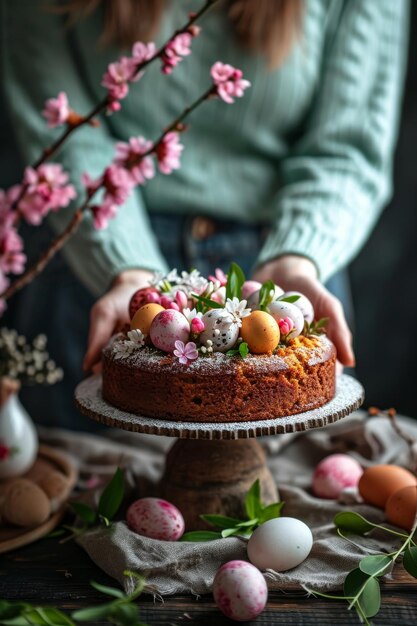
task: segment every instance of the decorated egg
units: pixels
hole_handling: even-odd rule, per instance
[[[243,285],[241,291],[241,298],[239,299],[244,300],[242,299],[248,300],[250,297],[254,292],[258,292],[258,303],[259,301],[259,290],[261,289],[262,285],[259,281],[248,280],[243,283]]]
[[[202,318],[205,328],[205,330],[201,333],[200,338],[202,345],[206,344],[207,340],[213,341],[213,351],[218,352],[225,352],[234,347],[237,341],[239,334],[239,328],[237,323],[231,317],[224,309],[213,309],[204,314]]]
[[[297,300],[292,303],[298,308],[299,308],[303,315],[305,322],[306,320],[309,324],[313,322],[314,318],[314,309],[312,304],[308,298],[301,293],[297,291],[287,291],[280,297],[283,298],[294,296],[300,296]]]
[[[341,492],[347,488],[357,487],[359,480],[363,473],[363,469],[355,459],[345,454],[333,454],[323,459],[317,466],[313,475],[312,488],[315,495],[322,498],[337,499]]]
[[[259,290],[253,292],[249,297],[247,303],[248,308],[255,309],[256,309],[259,303],[260,291],[260,287]],[[274,295],[273,296],[273,300],[275,300],[279,297],[284,293],[283,289],[277,285],[275,285]]]
[[[165,309],[161,305],[154,303],[150,303],[146,304],[137,310],[133,317],[131,321],[131,330],[138,329],[142,331],[145,336],[149,335],[151,325],[156,315]]]
[[[150,337],[152,342],[155,347],[166,352],[173,352],[175,348],[175,342],[178,340],[187,343],[190,335],[190,325],[184,314],[172,309],[167,309],[160,312],[155,316],[150,327]]]
[[[247,547],[248,556],[251,562],[261,570],[272,569],[278,572],[285,571],[294,568],[305,560],[310,553],[313,543],[313,539],[311,531],[307,525],[299,519],[288,517],[280,517],[268,521],[256,528],[249,540]]]
[[[258,354],[266,354],[271,353],[278,345],[280,338],[280,331],[277,323],[271,315],[263,311],[253,311],[250,315],[242,319],[241,336],[243,340],[248,344],[249,351]]]
[[[412,473],[405,469],[395,465],[377,465],[366,468],[358,484],[359,493],[366,502],[380,508],[384,508],[389,497],[397,491],[405,487],[417,485],[417,479]]]
[[[226,563],[219,568],[214,579],[213,586],[213,595],[217,606],[227,617],[236,621],[248,621],[253,619],[263,611],[265,607],[268,593],[265,579],[259,570],[248,562],[239,560],[234,560]]]
[[[385,508],[385,514],[387,519],[390,523],[406,530],[410,532],[414,524],[417,512],[417,486],[407,486],[393,493],[388,499]]]
[[[292,339],[300,335],[304,328],[304,318],[301,310],[291,303],[276,300],[267,307],[270,314],[277,322],[282,319],[286,318],[290,318],[294,325],[293,330],[289,333],[288,338]]]
[[[127,521],[129,528],[138,534],[154,539],[169,541],[176,541],[183,535],[185,527],[183,516],[176,506],[165,500],[152,497],[145,497],[137,500],[130,505],[127,512]]]
[[[145,287],[135,292],[131,298],[129,305],[129,315],[131,320],[138,309],[142,307],[142,306],[151,302],[155,303],[159,303],[160,298],[160,294],[158,290],[154,287]]]

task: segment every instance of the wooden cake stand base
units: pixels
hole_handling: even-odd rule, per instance
[[[139,416],[124,412],[110,405],[103,400],[101,392],[101,375],[96,375],[80,383],[75,391],[76,405],[83,414],[106,425],[132,431],[165,436],[179,437],[167,454],[165,470],[159,486],[159,496],[167,499],[180,509],[184,517],[187,531],[207,527],[199,518],[200,513],[216,513],[239,518],[243,513],[244,496],[255,480],[259,477],[263,502],[270,504],[278,499],[277,489],[266,464],[265,454],[255,437],[301,431],[324,426],[339,420],[360,407],[364,398],[364,390],[360,383],[348,375],[338,377],[336,396],[323,407],[295,415],[251,422],[221,423],[201,423],[175,422]]]

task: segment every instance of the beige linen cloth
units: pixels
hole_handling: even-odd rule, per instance
[[[354,510],[378,523],[384,520],[383,512],[373,507],[357,502],[351,497],[351,504],[315,498],[310,489],[313,470],[322,458],[332,453],[349,453],[364,466],[376,463],[396,463],[415,470],[415,460],[406,443],[397,434],[386,416],[369,417],[361,410],[351,416],[325,428],[300,433],[267,437],[260,440],[266,451],[269,465],[284,503],[283,515],[302,519],[313,531],[314,543],[310,556],[295,569],[281,573],[267,571],[266,575],[270,589],[284,588],[289,582],[313,587],[320,590],[331,590],[341,587],[347,573],[356,567],[362,556],[381,551],[392,551],[399,542],[392,536],[378,531],[370,537],[351,537],[352,543],[337,536],[332,520],[339,511]],[[116,521],[110,529],[98,528],[87,532],[77,540],[97,565],[114,578],[128,591],[132,590],[135,581],[123,575],[124,570],[129,569],[143,574],[147,581],[146,591],[157,595],[188,593],[198,595],[210,592],[215,572],[221,564],[233,559],[247,559],[245,540],[233,537],[206,543],[165,542],[142,537],[130,531],[124,521]],[[117,465],[125,468],[128,487],[128,503],[145,493],[149,494],[149,485],[157,482],[163,470],[164,454],[174,441],[170,438],[144,435],[111,429],[99,436],[58,430],[41,430],[41,438],[45,443],[64,450],[75,458],[84,486],[93,488],[94,498],[98,497],[101,487],[113,474]],[[398,417],[398,422],[406,432],[417,439],[417,423],[408,418]]]

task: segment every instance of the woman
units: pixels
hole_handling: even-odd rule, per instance
[[[203,33],[193,43],[193,53],[165,78],[154,64],[124,102],[121,112],[103,120],[100,129],[86,129],[74,135],[58,157],[77,185],[84,170],[96,176],[112,158],[115,141],[138,135],[152,138],[188,104],[208,87],[210,65],[218,59],[240,68],[253,85],[233,107],[212,100],[191,115],[180,169],[168,177],[160,176],[135,193],[106,231],[95,231],[87,220],[62,253],[71,273],[52,269],[22,295],[20,327],[27,331],[43,324],[47,315],[39,304],[39,292],[47,302],[48,333],[57,361],[74,360],[66,372],[70,390],[80,375],[77,369],[85,326],[85,308],[92,299],[71,277],[75,275],[98,301],[93,305],[85,370],[93,368],[115,326],[126,320],[128,299],[137,288],[147,284],[151,271],[193,266],[207,274],[217,266],[225,268],[234,259],[261,281],[271,278],[285,289],[299,289],[312,300],[318,315],[330,317],[329,333],[336,345],[342,365],[354,365],[350,334],[340,302],[322,285],[347,264],[363,244],[390,193],[390,175],[404,67],[407,0],[336,1],[316,0],[236,0],[214,7],[202,20]],[[74,109],[84,114],[104,95],[99,81],[108,63],[135,40],[152,35],[158,45],[186,20],[187,12],[200,8],[201,1],[92,0],[58,4],[71,14],[73,27],[65,29],[63,15],[44,11],[42,2],[8,3],[2,0],[3,32],[7,33],[4,49],[5,100],[14,140],[22,162],[32,162],[52,137],[39,114],[45,99],[65,88]],[[49,225],[57,231],[68,222],[68,210],[50,216]],[[26,320],[29,306],[37,320]]]

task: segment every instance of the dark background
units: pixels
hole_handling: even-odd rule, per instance
[[[374,405],[383,408],[393,407],[403,413],[417,418],[417,374],[416,359],[417,337],[417,38],[417,3],[413,1],[412,6],[408,67],[401,125],[395,160],[394,197],[386,209],[366,246],[350,268],[355,309],[355,349],[357,360],[357,375],[365,388],[367,406]]]

